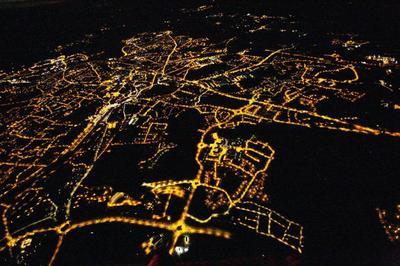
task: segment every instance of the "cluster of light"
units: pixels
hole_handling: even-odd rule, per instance
[[[2,135],[0,146],[1,163],[0,196],[4,234],[0,242],[0,251],[10,249],[18,244],[22,247],[30,246],[34,236],[52,232],[59,237],[49,264],[54,263],[66,235],[72,231],[97,224],[118,223],[161,229],[172,235],[170,253],[183,253],[188,246],[177,245],[182,236],[190,234],[203,234],[218,237],[229,238],[232,234],[226,230],[205,226],[231,215],[234,224],[245,227],[260,235],[272,238],[300,252],[303,247],[303,229],[299,224],[288,219],[267,207],[268,195],[263,191],[270,164],[277,155],[270,144],[258,136],[245,139],[224,137],[224,129],[233,130],[241,125],[262,125],[271,123],[373,135],[400,136],[400,132],[364,126],[362,120],[355,117],[342,118],[319,112],[320,105],[331,98],[353,103],[365,96],[366,92],[356,92],[347,87],[361,82],[356,63],[344,61],[338,57],[315,57],[292,53],[287,49],[267,51],[265,56],[250,55],[247,50],[229,54],[227,47],[232,39],[215,46],[206,39],[195,39],[184,36],[175,36],[172,32],[143,33],[125,41],[120,57],[104,61],[95,61],[82,53],[44,61],[18,71],[0,74],[0,86],[2,93],[12,104],[3,104],[2,120],[7,126]],[[145,145],[152,154],[138,163],[141,168],[154,169],[161,156],[177,146],[166,138],[171,132],[170,122],[188,110],[197,112],[204,120],[197,129],[200,135],[194,160],[198,168],[196,174],[182,179],[173,176],[155,180],[150,175],[143,185],[154,197],[154,202],[146,202],[140,196],[119,192],[113,192],[112,188],[94,189],[85,183],[100,158],[116,146]],[[122,214],[100,217],[79,218],[79,211],[93,205],[103,206],[116,212],[120,209],[144,207],[149,213],[133,213],[133,217]],[[380,218],[390,236],[397,234],[392,225],[386,222],[385,212],[380,210]],[[266,29],[263,17],[255,17],[256,25],[249,33]],[[49,195],[47,185],[61,178],[64,182]],[[208,72],[207,67],[216,64],[224,64],[223,71]],[[272,69],[282,78],[254,73]],[[159,84],[174,89],[156,94]],[[142,246],[147,254],[152,246],[151,241]],[[351,76],[347,79],[337,78],[345,73]],[[250,85],[257,74],[261,80]],[[132,131],[139,133],[127,140]],[[200,206],[203,212],[198,212],[194,206]]]
[[[390,241],[398,241],[400,238],[400,204],[396,206],[396,210],[394,213],[390,213],[387,210],[378,208],[377,209],[379,220],[383,227]]]

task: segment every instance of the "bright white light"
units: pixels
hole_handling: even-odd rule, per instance
[[[175,251],[178,256],[179,256],[184,253],[184,251],[182,247],[178,246],[176,248],[175,246]]]
[[[188,252],[189,248],[180,246],[176,246],[178,247],[175,247],[175,253],[179,256],[183,254]]]

